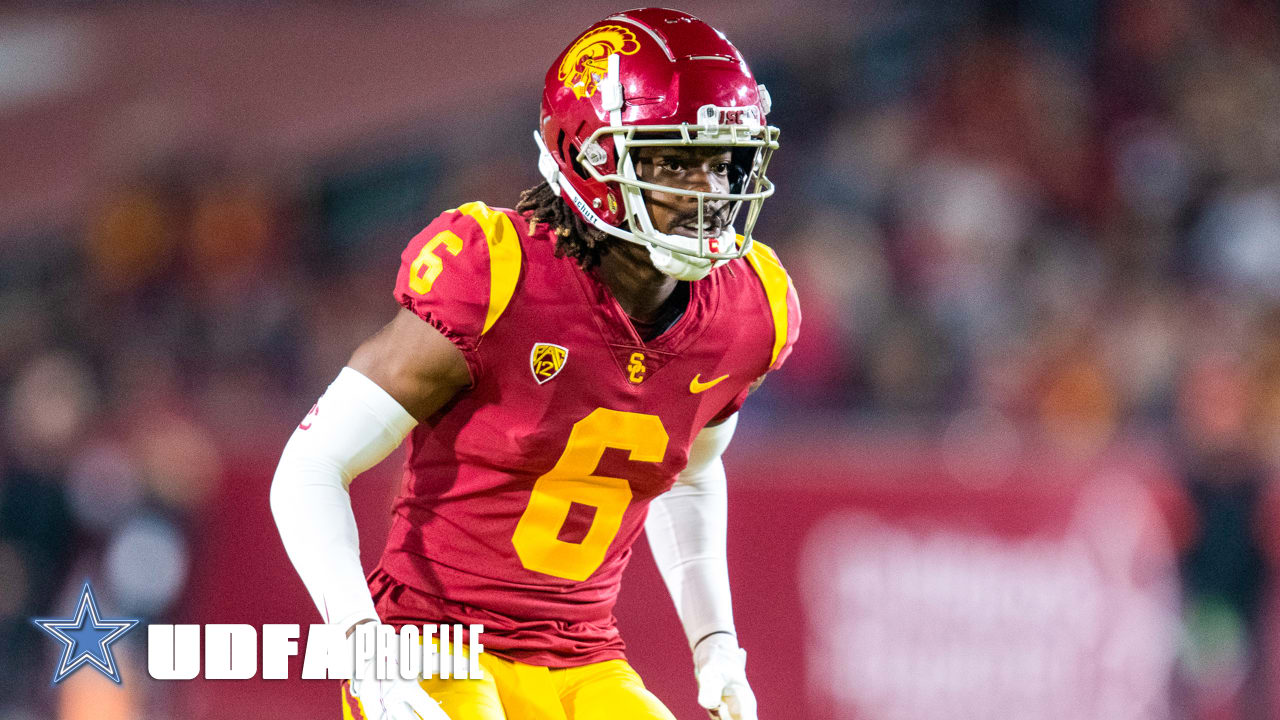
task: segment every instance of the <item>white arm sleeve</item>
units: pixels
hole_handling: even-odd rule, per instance
[[[646,523],[646,533],[657,565],[672,598],[691,649],[707,635],[718,632],[735,633],[727,567],[727,496],[726,477],[721,456],[733,436],[738,417],[736,413],[719,425],[703,428],[692,444],[688,464],[671,490],[651,502]]]
[[[344,368],[289,440],[283,452],[271,486],[270,497],[271,508],[286,551],[326,622],[348,625],[365,618],[377,619],[360,561],[357,530],[347,488],[356,475],[372,467],[396,449],[417,422],[401,405],[378,385],[352,368]]]

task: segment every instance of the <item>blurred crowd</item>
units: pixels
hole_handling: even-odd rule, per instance
[[[1269,526],[1270,480],[1280,460],[1280,5],[1259,1],[1124,0],[1103,5],[1024,2],[834,4],[831,30],[806,46],[749,48],[754,70],[771,90],[783,144],[771,168],[779,193],[767,203],[756,235],[776,248],[793,276],[805,312],[802,339],[790,362],[746,407],[743,433],[797,434],[820,426],[851,434],[909,430],[945,440],[1088,460],[1118,443],[1143,442],[1163,452],[1189,499],[1184,541],[1187,646],[1179,685],[1187,718],[1253,718],[1266,706],[1265,578],[1280,536]],[[44,701],[46,669],[23,652],[38,642],[27,622],[92,573],[118,610],[137,617],[162,617],[179,605],[202,509],[229,458],[269,458],[358,341],[393,315],[391,288],[403,243],[438,212],[474,198],[505,207],[537,179],[529,133],[537,115],[533,107],[507,109],[508,125],[481,148],[448,141],[447,127],[424,130],[420,143],[391,158],[359,152],[282,173],[240,167],[215,145],[179,149],[102,186],[84,216],[0,243],[0,385],[3,403],[0,501],[0,694],[37,708]]]

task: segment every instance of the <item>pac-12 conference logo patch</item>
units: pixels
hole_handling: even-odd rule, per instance
[[[531,350],[530,363],[532,373],[537,383],[542,384],[552,379],[559,373],[566,363],[568,352],[567,348],[549,343],[536,343]]]
[[[580,98],[593,96],[597,90],[597,83],[607,75],[608,57],[613,54],[631,55],[637,52],[640,46],[634,33],[629,29],[619,25],[604,25],[588,32],[578,39],[566,52],[558,70],[558,78]]]

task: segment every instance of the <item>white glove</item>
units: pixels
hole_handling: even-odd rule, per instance
[[[726,633],[715,633],[701,640],[694,649],[695,674],[698,685],[698,701],[713,717],[722,720],[757,720],[757,706],[755,696],[748,684],[745,673],[746,652],[737,646],[736,637]]]
[[[397,658],[394,653],[388,658],[387,679],[377,679],[375,668],[376,656],[366,661],[358,676],[350,681],[353,695],[359,699],[366,718],[372,720],[449,720],[448,716],[434,699],[425,692],[415,679],[405,679],[400,676]],[[376,634],[378,622],[369,622],[370,630]]]

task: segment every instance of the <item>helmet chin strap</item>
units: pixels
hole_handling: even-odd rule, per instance
[[[711,260],[686,256],[677,256],[669,250],[652,245],[648,245],[649,256],[652,263],[659,271],[668,276],[684,281],[696,281],[705,278],[714,267]]]
[[[703,279],[714,269],[729,262],[723,259],[716,261],[710,259],[674,253],[667,249],[648,243],[643,243],[649,251],[649,257],[655,268],[664,274],[682,281],[695,281]],[[731,225],[721,229],[721,236],[734,237],[736,233]]]

